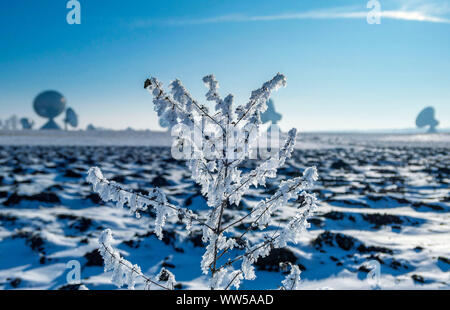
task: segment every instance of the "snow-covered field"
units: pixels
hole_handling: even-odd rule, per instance
[[[81,265],[81,281],[88,289],[113,289],[108,274],[103,274],[102,259],[96,251],[98,236],[104,228],[112,228],[117,246],[127,259],[141,266],[146,275],[157,275],[162,265],[172,271],[182,289],[206,288],[207,278],[201,274],[200,261],[204,251],[200,232],[184,236],[177,224],[169,225],[162,243],[152,232],[152,213],[144,214],[142,219],[136,219],[125,210],[104,205],[84,180],[86,171],[92,166],[99,166],[107,177],[136,190],[144,191],[153,186],[161,187],[174,203],[200,211],[207,208],[184,163],[170,158],[170,135],[163,133],[139,132],[0,132],[0,289],[44,289],[77,288],[66,284],[66,262],[77,259]],[[367,289],[373,288],[373,282],[366,280],[368,270],[364,264],[374,259],[380,263],[380,289],[450,289],[450,134],[421,135],[393,134],[300,134],[297,151],[266,189],[254,190],[237,209],[226,211],[225,219],[230,222],[251,207],[258,198],[266,197],[275,191],[280,179],[300,175],[304,168],[316,165],[320,176],[315,190],[320,200],[320,207],[299,245],[276,251],[258,263],[257,280],[243,282],[242,289],[276,289],[283,278],[278,262],[291,261],[302,268],[302,288]],[[298,203],[294,202],[276,215],[277,225],[283,225],[289,219]],[[255,239],[264,237],[255,230]],[[249,168],[256,163],[248,161]]]

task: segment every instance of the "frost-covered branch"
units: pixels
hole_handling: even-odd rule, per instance
[[[287,204],[289,200],[298,198],[300,192],[311,187],[317,179],[318,177],[317,171],[315,167],[310,167],[305,170],[303,177],[299,177],[289,180],[281,182],[280,188],[273,196],[258,203],[252,211],[251,217],[254,221],[252,225],[257,226],[261,229],[265,228],[269,223],[271,216],[274,211]]]
[[[205,251],[200,264],[202,272],[210,275],[210,288],[215,289],[238,289],[242,280],[253,280],[256,276],[253,265],[258,259],[269,255],[271,249],[283,247],[290,243],[297,243],[301,232],[309,226],[307,221],[317,207],[317,198],[307,192],[318,178],[316,167],[307,168],[302,176],[282,182],[275,194],[259,202],[247,213],[228,223],[224,220],[233,204],[238,206],[251,187],[265,186],[267,181],[276,177],[277,169],[283,166],[293,151],[296,139],[296,129],[290,130],[284,144],[270,148],[279,150],[271,157],[261,162],[255,169],[244,173],[241,164],[247,157],[252,159],[253,148],[258,141],[261,122],[260,116],[267,108],[266,102],[274,91],[287,84],[285,76],[279,73],[252,93],[249,100],[246,104],[233,108],[234,97],[230,94],[223,99],[218,92],[219,85],[214,75],[204,76],[203,81],[207,87],[206,100],[215,103],[215,114],[210,113],[208,107],[196,101],[178,79],[169,84],[169,94],[163,90],[162,83],[153,77],[146,80],[144,86],[153,96],[153,103],[162,123],[171,128],[178,124],[180,128],[172,149],[187,149],[187,164],[196,183],[201,186],[201,193],[206,197],[209,210],[205,220],[201,220],[190,210],[171,205],[160,188],[152,188],[148,195],[134,193],[111,181],[105,180],[99,168],[90,168],[87,179],[103,200],[116,202],[117,206],[128,205],[131,213],[137,215],[151,206],[156,212],[155,234],[162,239],[162,229],[167,219],[175,215],[186,220],[188,231],[192,222],[200,223],[203,233],[202,240],[205,244]],[[255,226],[262,230],[268,229],[275,213],[295,198],[302,203],[288,224],[266,233],[264,240],[251,245],[247,234]],[[298,288],[299,272],[297,266],[292,266],[290,275],[283,283],[284,288]],[[244,222],[250,225],[241,233],[236,233],[232,228]],[[106,258],[114,257],[117,261],[117,252],[104,246]],[[168,272],[161,272],[160,277],[172,283],[172,275]],[[121,265],[137,269],[129,263],[123,260]],[[140,270],[136,274],[141,275]]]
[[[290,158],[295,145],[296,133],[296,128],[289,130],[288,136],[283,146],[278,153],[262,163],[258,167],[241,177],[240,182],[234,184],[229,191],[229,196],[230,202],[239,205],[241,198],[248,190],[251,185],[256,187],[260,185],[264,186],[266,182],[266,178],[275,178],[278,168],[284,165],[286,159]]]
[[[271,197],[261,201],[247,214],[227,225],[222,231],[225,231],[230,228],[243,222],[245,219],[250,218],[253,220],[252,225],[260,227],[262,230],[267,225],[271,214],[278,208],[286,204],[289,200],[299,197],[299,192],[311,187],[318,177],[317,171],[315,167],[312,167],[305,170],[303,177],[298,177],[281,183],[280,189],[273,195]],[[250,228],[249,228],[239,237],[242,237]]]
[[[286,78],[283,74],[278,73],[273,79],[264,83],[262,87],[252,92],[249,102],[247,104],[239,106],[236,109],[238,119],[235,125],[236,126],[243,120],[247,120],[251,123],[260,124],[261,122],[260,118],[260,114],[266,111],[267,107],[266,102],[270,97],[271,93],[281,87],[286,85]]]
[[[140,267],[138,265],[134,265],[128,261],[121,257],[120,253],[111,246],[113,239],[112,234],[110,229],[104,230],[99,238],[99,251],[104,261],[105,266],[104,267],[105,272],[112,271],[112,282],[120,288],[125,285],[127,285],[128,289],[135,289],[136,279],[141,278],[146,283],[146,287],[148,287],[152,284],[162,289],[169,290],[173,290],[175,282],[174,276],[169,272],[164,267],[154,281],[143,274]],[[162,273],[167,274],[165,278],[160,277]],[[165,283],[168,285],[166,286],[160,283],[161,282]]]
[[[170,86],[172,95],[174,100],[176,100],[181,106],[185,108],[187,112],[191,112],[196,111],[200,116],[205,117],[209,119],[214,123],[220,126],[222,125],[219,122],[209,114],[209,110],[206,106],[198,104],[192,97],[191,95],[182,84],[180,80],[177,79],[170,84]]]
[[[249,280],[254,279],[254,270],[252,265],[261,257],[267,256],[272,248],[280,248],[286,246],[288,242],[297,243],[300,235],[310,225],[307,221],[311,216],[317,207],[317,200],[315,195],[309,194],[304,191],[312,186],[313,182],[317,180],[317,170],[313,167],[305,170],[303,178],[298,178],[282,183],[280,190],[276,192],[273,196],[259,203],[250,213],[225,227],[224,231],[250,217],[253,221],[251,224],[237,239],[242,239],[245,234],[249,232],[252,226],[257,226],[262,229],[266,229],[271,213],[276,210],[278,206],[286,204],[291,199],[296,199],[300,196],[303,197],[301,208],[299,208],[295,215],[285,227],[278,233],[276,232],[261,243],[247,248],[247,252],[226,263],[221,267],[226,267],[240,260],[243,260],[241,268],[243,270],[244,278]],[[220,257],[232,249],[226,247],[219,256]]]
[[[296,265],[289,264],[291,268],[290,272],[282,282],[282,289],[287,290],[298,290],[301,278],[300,277],[301,272],[300,268]]]
[[[208,101],[215,101],[217,105],[221,104],[222,100],[218,92],[219,85],[218,82],[213,74],[211,74],[204,77],[203,76],[203,81],[205,84],[209,89],[205,96]],[[215,110],[218,110],[217,106]]]
[[[98,167],[93,167],[89,169],[86,180],[93,185],[94,192],[98,193],[101,199],[106,202],[111,201],[115,202],[117,207],[129,206],[131,214],[135,214],[136,218],[140,218],[140,212],[148,210],[148,206],[152,206],[156,213],[155,226],[155,233],[159,239],[162,239],[162,230],[169,216],[177,215],[187,220],[187,228],[189,230],[193,221],[198,222],[203,225],[209,226],[199,219],[197,215],[190,210],[174,206],[168,202],[164,193],[158,188],[154,188],[150,189],[150,193],[146,195],[135,193],[125,189],[115,182],[107,180],[103,175],[101,171]]]
[[[209,89],[205,96],[208,101],[212,101],[216,102],[215,110],[220,113],[224,121],[220,122],[222,126],[222,128],[233,121],[234,115],[232,108],[234,96],[230,94],[222,100],[218,92],[219,85],[214,75],[213,74],[203,77],[203,81]]]
[[[162,87],[162,83],[155,78],[151,78],[146,80],[144,84],[144,88],[145,88],[153,94],[154,98],[153,102],[155,106],[155,110],[161,119],[163,124],[169,127],[172,127],[178,123],[181,122],[189,126],[195,124],[194,117],[191,112],[192,112],[192,105],[184,105],[177,102],[168,95],[164,91]]]
[[[175,80],[170,84],[171,96],[162,90],[162,83],[153,77],[145,81],[144,88],[151,92],[154,97],[153,102],[156,110],[163,123],[171,128],[177,124],[182,124],[189,127],[190,131],[187,135],[180,135],[177,140],[186,142],[193,148],[191,158],[187,164],[192,172],[192,176],[196,182],[202,186],[202,194],[207,195],[211,202],[216,200],[214,196],[214,185],[217,181],[217,176],[213,174],[216,169],[216,163],[206,158],[204,143],[212,145],[211,138],[205,131],[209,129],[208,122],[220,127],[223,134],[224,130],[220,122],[210,115],[207,107],[199,104],[192,97],[179,80]],[[200,139],[195,135],[199,133]],[[194,137],[190,136],[193,131]]]

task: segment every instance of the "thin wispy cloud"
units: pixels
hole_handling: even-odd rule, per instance
[[[301,20],[354,19],[366,19],[370,9],[364,10],[359,10],[352,7],[345,7],[343,8],[337,8],[322,10],[315,10],[295,13],[291,13],[268,15],[253,15],[233,14],[209,17],[207,18],[185,19],[146,20],[140,20],[133,22],[132,27],[137,28],[142,28],[154,26],[181,26],[211,24],[248,22],[264,22],[290,20]],[[410,5],[405,5],[395,10],[381,10],[380,15],[381,20],[385,19],[437,23],[446,23],[450,24],[450,18],[444,15],[450,12],[450,9],[446,6],[431,5],[422,5],[414,7]]]

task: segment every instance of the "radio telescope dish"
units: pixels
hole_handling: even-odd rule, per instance
[[[435,119],[435,110],[434,108],[430,106],[422,110],[419,114],[416,119],[416,125],[418,128],[422,128],[428,126],[429,126],[428,133],[434,133],[436,132],[436,128],[439,124],[439,121]]]
[[[36,113],[40,116],[44,118],[48,118],[50,120],[40,129],[48,129],[57,130],[62,129],[55,123],[54,118],[61,114],[64,110],[66,105],[66,100],[59,92],[53,91],[44,91],[37,96],[34,100],[33,106]]]
[[[94,125],[90,124],[89,124],[86,129],[86,130],[91,131],[97,130]]]
[[[274,124],[276,124],[281,120],[282,116],[282,115],[276,112],[274,106],[274,101],[271,99],[270,98],[267,102],[267,110],[263,113],[261,115],[261,119],[262,123],[265,123],[270,122]]]
[[[31,120],[27,118],[21,118],[20,121],[21,124],[23,129],[26,130],[31,130],[34,125],[34,121]]]
[[[68,124],[74,128],[76,128],[78,125],[78,117],[74,110],[72,108],[68,108],[66,111],[66,116],[64,120],[64,121],[66,125],[66,131],[67,129],[67,124]]]

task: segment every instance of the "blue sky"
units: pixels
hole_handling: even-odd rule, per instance
[[[421,108],[431,105],[435,107],[442,127],[450,127],[450,1],[381,0],[381,24],[367,24],[367,1],[344,0],[284,1],[147,0],[121,1],[81,0],[81,25],[68,25],[66,21],[66,0],[10,1],[0,2],[0,119],[13,114],[31,117],[40,125],[45,122],[32,112],[31,101],[41,90],[54,89],[63,93],[72,107],[77,111],[83,128],[88,124],[111,128],[160,129],[150,96],[143,88],[143,81],[150,76],[159,77],[165,84],[179,77],[196,98],[203,100],[206,89],[200,79],[205,75],[213,72],[219,81],[223,95],[233,92],[238,103],[246,102],[251,91],[280,71],[288,77],[288,85],[273,96],[276,108],[283,116],[282,129],[296,127],[303,131],[360,130],[413,127],[415,117]]]

